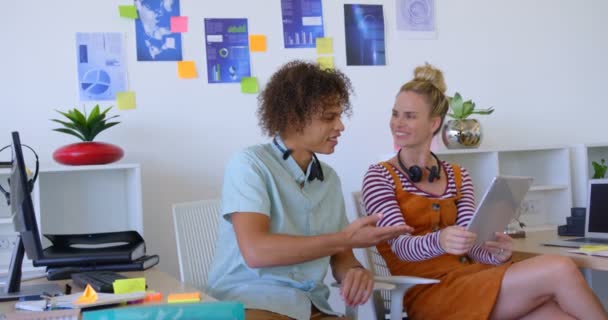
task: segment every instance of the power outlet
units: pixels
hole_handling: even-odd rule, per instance
[[[12,252],[12,251],[16,244],[16,235],[0,234],[0,251],[5,251]]]
[[[527,199],[522,202],[520,209],[521,214],[526,215],[537,215],[541,213],[542,213],[543,209],[542,208],[542,201],[539,199]]]

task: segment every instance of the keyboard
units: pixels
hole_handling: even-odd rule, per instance
[[[116,272],[108,271],[90,271],[92,272],[74,273],[71,276],[74,283],[80,287],[85,288],[89,284],[94,290],[98,292],[113,293],[113,282],[118,279],[124,279],[128,278]]]
[[[569,241],[578,243],[587,244],[608,244],[608,239],[602,238],[593,238],[583,237],[585,238],[580,238],[568,239],[564,241]]]

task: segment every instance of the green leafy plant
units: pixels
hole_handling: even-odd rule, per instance
[[[491,114],[494,110],[494,108],[481,109],[475,110],[476,104],[470,100],[464,101],[461,95],[457,91],[453,97],[448,97],[451,112],[447,115],[457,120],[462,120],[467,119],[470,115],[474,114],[487,115]]]
[[[76,108],[64,112],[57,110],[56,111],[67,118],[70,121],[64,121],[56,119],[52,119],[52,121],[59,123],[65,127],[53,129],[55,131],[73,135],[83,141],[93,141],[96,136],[101,132],[120,123],[121,122],[107,122],[111,119],[118,117],[117,115],[106,117],[108,112],[112,107],[109,107],[101,112],[98,104],[91,111],[87,116],[86,109],[83,113]]]
[[[595,161],[592,161],[592,164],[594,171],[593,179],[601,179],[605,177],[606,172],[608,168],[608,165],[606,165],[606,161],[602,157],[601,162],[601,164]]]

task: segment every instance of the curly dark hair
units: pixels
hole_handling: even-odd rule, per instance
[[[350,95],[353,91],[350,80],[342,72],[331,69],[322,69],[319,65],[309,62],[296,60],[286,64],[273,74],[266,86],[258,97],[259,106],[257,112],[259,119],[259,124],[263,132],[269,136],[283,133],[289,128],[301,132],[307,124],[312,121],[312,116],[321,113],[327,106],[338,104],[343,106],[344,114],[351,115]]]

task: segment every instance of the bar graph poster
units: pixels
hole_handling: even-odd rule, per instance
[[[180,16],[180,5],[179,0],[165,1],[167,0],[135,0],[134,2],[138,12],[139,18],[135,20],[137,55],[137,61],[182,61],[182,56],[181,33],[171,33],[170,22],[172,16]]]
[[[281,0],[281,5],[283,25],[284,43],[284,48],[315,48],[316,44],[315,38],[320,37],[324,37],[323,15],[322,4],[322,0]]]
[[[372,5],[344,4],[345,20],[345,35],[346,45],[347,65],[385,65],[385,43],[384,24],[383,9],[382,5]]]
[[[123,38],[121,33],[76,33],[77,62],[79,94],[81,101],[111,100],[115,100],[117,92],[127,91],[127,78],[123,45]]]
[[[224,83],[241,82],[242,77],[250,77],[250,62],[248,32],[248,26],[247,19],[214,19],[206,18],[204,21],[206,48],[208,83]]]

